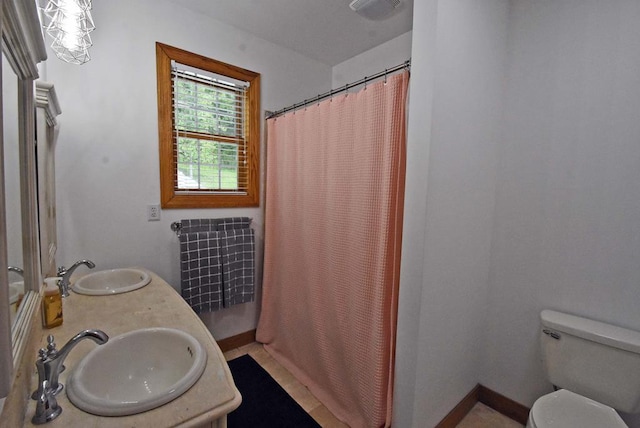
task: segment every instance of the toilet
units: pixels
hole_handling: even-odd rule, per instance
[[[630,413],[640,413],[640,332],[635,331],[572,315],[544,309],[541,314],[541,339],[543,363],[549,380],[557,390],[541,397],[535,402],[529,414],[527,428],[629,428],[615,410]]]

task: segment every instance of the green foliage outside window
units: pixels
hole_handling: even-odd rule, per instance
[[[238,188],[238,159],[237,146],[233,144],[227,144],[219,142],[179,137],[178,142],[178,171],[191,180],[185,180],[184,185],[179,187],[189,188],[212,189],[223,189],[232,190]]]
[[[237,128],[239,110],[242,100],[238,94],[216,87],[182,78],[178,78],[174,87],[176,104],[175,109],[175,123],[178,131],[191,132],[210,135],[214,140],[182,137],[178,137],[178,172],[184,176],[177,179],[181,187],[185,188],[234,190],[238,188],[238,168],[239,156],[237,144],[225,142],[215,141],[216,136],[236,138],[242,136],[242,129]]]

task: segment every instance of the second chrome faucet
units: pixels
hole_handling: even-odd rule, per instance
[[[70,267],[68,269],[63,266],[59,267],[57,273],[61,279],[59,285],[62,297],[67,297],[70,295],[69,290],[70,282],[70,278],[75,269],[82,265],[86,265],[88,268],[92,269],[95,267],[95,263],[90,260],[84,259],[76,262]]]

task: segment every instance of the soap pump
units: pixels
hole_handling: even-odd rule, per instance
[[[60,290],[55,281],[51,281],[45,280],[45,284],[42,301],[42,322],[44,328],[53,328],[63,324],[63,304]]]

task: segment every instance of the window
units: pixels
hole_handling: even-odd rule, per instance
[[[259,205],[259,146],[260,130],[259,111],[260,75],[256,73],[160,43],[156,44],[160,165],[161,205],[165,208],[246,207]]]

